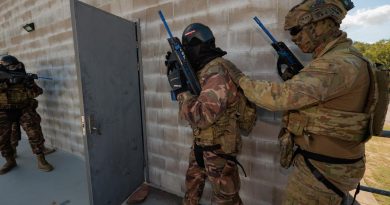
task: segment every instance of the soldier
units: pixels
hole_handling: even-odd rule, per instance
[[[11,145],[14,152],[15,157],[17,157],[17,149],[16,149],[21,139],[21,133],[20,126],[19,122],[14,122],[12,123],[11,136]],[[36,112],[36,110],[38,106],[38,102],[35,98],[30,98],[29,101],[31,101],[27,104],[32,107],[31,108],[32,112],[34,112],[34,116],[36,116],[35,120],[40,123],[41,119],[40,115]],[[17,59],[12,56],[5,56],[1,59],[9,64],[12,64],[16,62]],[[47,155],[52,153],[56,151],[55,149],[44,146],[44,154]],[[26,73],[24,66],[22,66],[22,67],[19,71],[22,73]],[[38,91],[37,96],[41,94],[41,91]],[[37,128],[40,129],[42,128]]]
[[[8,172],[17,165],[11,143],[12,122],[16,122],[20,124],[26,132],[32,149],[33,153],[37,155],[38,164],[38,168],[44,171],[49,171],[53,170],[53,166],[48,163],[45,159],[43,151],[43,145],[44,141],[42,131],[40,125],[40,117],[34,111],[31,99],[35,98],[40,94],[42,94],[42,89],[37,85],[35,83],[33,79],[23,78],[12,78],[8,79],[2,79],[0,83],[0,150],[2,155],[6,160],[6,162],[0,170],[0,174],[4,174]],[[19,62],[14,56],[7,56],[1,57],[0,64],[3,68],[2,72],[10,72],[22,74],[26,74],[23,63]]]
[[[186,187],[186,192],[183,200],[183,204],[188,205],[197,205],[201,197],[207,177],[210,181],[213,189],[212,204],[238,205],[242,203],[239,195],[240,181],[237,166],[236,156],[239,152],[241,147],[241,138],[237,120],[237,104],[240,98],[244,98],[227,73],[227,69],[234,66],[232,63],[221,57],[227,54],[226,52],[215,46],[215,39],[211,30],[205,25],[198,23],[192,23],[184,31],[182,37],[183,48],[190,63],[193,69],[196,73],[201,86],[201,92],[199,96],[195,96],[186,91],[178,94],[179,108],[179,112],[180,116],[189,122],[193,130],[193,144],[189,159],[189,166],[187,170],[185,183]],[[169,81],[173,89],[180,87],[185,87],[184,78],[176,86],[175,76],[168,76]],[[176,63],[175,56],[168,52],[166,64],[169,70]]]
[[[283,119],[283,127],[279,137],[281,145],[281,164],[286,167],[290,166],[292,159],[295,168],[289,179],[285,194],[284,204],[320,204],[339,205],[349,191],[355,189],[364,175],[365,167],[365,147],[364,143],[370,136],[369,127],[370,117],[375,106],[376,84],[371,64],[352,45],[352,41],[347,38],[347,34],[340,30],[340,24],[347,12],[353,5],[352,1],[329,0],[306,0],[290,10],[285,19],[285,30],[289,31],[292,37],[292,41],[304,52],[313,54],[313,60],[296,75],[289,80],[282,83],[252,80],[237,69],[229,68],[229,73],[234,81],[241,87],[248,99],[263,108],[273,111],[287,111]],[[293,144],[297,145],[297,151],[293,154]]]

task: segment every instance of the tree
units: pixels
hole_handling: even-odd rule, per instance
[[[355,41],[354,46],[363,53],[363,55],[371,60],[376,63],[380,63],[384,65],[386,68],[390,68],[390,39],[388,40],[381,40],[373,44],[361,42],[356,42]]]

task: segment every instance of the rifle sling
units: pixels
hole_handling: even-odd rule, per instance
[[[247,176],[245,170],[242,165],[237,159],[236,156],[232,156],[232,155],[217,153],[213,151],[217,150],[221,148],[221,146],[220,144],[209,146],[200,146],[195,143],[194,146],[194,148],[195,158],[199,167],[205,168],[204,160],[203,156],[203,152],[206,151],[210,151],[212,152],[223,159],[231,161],[238,165],[242,170],[245,176],[246,178]]]
[[[301,149],[299,146],[294,153],[294,157],[296,154],[300,154],[303,156],[305,163],[315,178],[325,185],[328,189],[332,190],[332,191],[345,200],[347,195],[336,186],[332,183],[316,168],[314,166],[310,161],[309,159],[310,159],[321,162],[335,164],[352,164],[357,162],[363,159],[363,157],[362,157],[355,159],[348,159],[336,158],[323,155],[306,151]],[[360,183],[359,183],[356,189],[353,200],[352,204],[354,204],[356,197],[360,190]]]

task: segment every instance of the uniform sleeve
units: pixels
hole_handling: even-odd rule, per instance
[[[31,98],[35,98],[42,94],[43,93],[43,89],[40,87],[34,82],[31,87],[27,89],[28,97]]]
[[[34,88],[34,90],[37,94],[38,95],[44,94],[43,93],[43,89],[34,82],[33,90]]]
[[[179,95],[180,116],[185,119],[193,126],[201,128],[206,128],[214,123],[224,111],[226,109],[227,105],[229,89],[228,79],[230,79],[227,73],[220,72],[218,73],[214,73],[208,76],[202,84],[202,91],[198,97],[192,95],[187,92]]]
[[[253,102],[258,106],[266,109],[272,111],[295,110],[318,103],[327,98],[327,90],[335,75],[335,72],[330,69],[328,63],[315,63],[306,68],[289,80],[281,83],[264,81],[252,80],[246,76],[241,78],[239,82],[240,86],[249,100]]]

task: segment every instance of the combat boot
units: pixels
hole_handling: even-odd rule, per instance
[[[47,162],[44,156],[44,154],[38,154],[37,156],[38,168],[43,171],[48,172],[52,171],[54,168],[51,164]]]
[[[0,175],[2,175],[8,172],[13,169],[13,168],[17,166],[15,158],[13,156],[11,157],[6,157],[6,162],[0,170]]]

